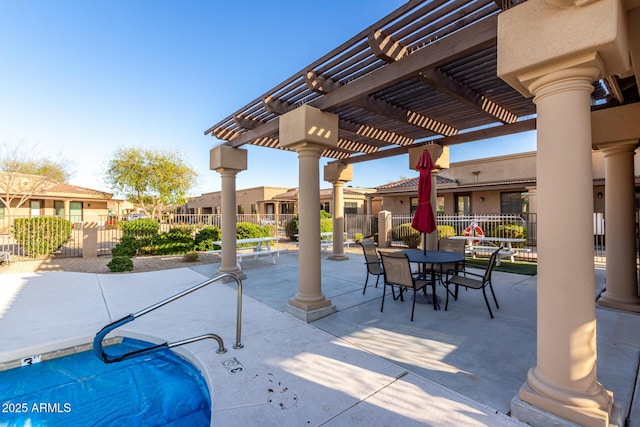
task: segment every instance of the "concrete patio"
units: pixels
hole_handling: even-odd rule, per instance
[[[509,416],[511,403],[536,361],[536,277],[494,272],[494,285],[500,306],[491,320],[480,292],[462,291],[459,300],[450,302],[449,311],[434,311],[431,305],[416,304],[415,322],[410,322],[410,301],[386,300],[384,312],[380,312],[381,287],[368,286],[366,295],[362,295],[365,272],[363,257],[357,250],[349,250],[347,261],[322,260],[322,290],[337,308],[337,313],[307,324],[283,312],[285,303],[298,291],[298,256],[295,252],[279,256],[275,266],[267,258],[242,262],[245,273],[242,336],[243,349],[232,349],[235,338],[236,284],[214,284],[115,331],[119,334],[156,342],[177,340],[207,332],[221,335],[229,352],[216,355],[214,342],[198,342],[178,350],[201,369],[210,384],[214,425],[363,425],[520,425]],[[213,276],[219,264],[146,273],[112,274],[55,273],[5,274],[0,289],[0,363],[90,342],[97,331],[111,321],[141,309]],[[613,421],[620,425],[640,426],[640,410],[634,393],[640,356],[640,332],[637,314],[597,308],[598,378],[605,388],[614,393],[615,407]],[[597,297],[604,286],[604,270],[596,270]],[[224,363],[239,363],[244,371],[232,375]]]

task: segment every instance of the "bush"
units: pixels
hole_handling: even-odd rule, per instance
[[[357,243],[361,242],[363,239],[363,234],[361,233],[356,232],[355,234],[354,232],[354,241]]]
[[[527,231],[526,227],[514,224],[505,224],[497,227],[496,232],[497,236],[507,238],[514,238],[527,239]],[[518,243],[513,243],[513,247],[523,247],[525,244],[525,242]]]
[[[198,260],[199,256],[198,252],[194,251],[188,251],[188,252],[184,254],[183,259],[186,262],[194,262]]]
[[[437,228],[438,236],[438,240],[451,237],[456,236],[456,232],[454,227],[450,225],[438,225]]]
[[[159,228],[159,223],[154,219],[148,218],[144,218],[120,223],[120,226],[123,232],[123,235],[128,235],[138,237],[136,238],[144,237],[157,236]]]
[[[199,230],[195,237],[195,250],[205,251],[217,249],[221,249],[218,245],[213,245],[214,241],[221,241],[221,231],[218,227],[214,226],[208,226]]]
[[[296,241],[298,240],[295,235],[299,233],[299,215],[297,215],[288,221],[285,225],[285,232],[289,240]],[[323,210],[320,210],[320,232],[333,232],[333,220],[331,214]]]
[[[418,248],[420,245],[422,238],[421,234],[417,232],[412,233],[414,234],[409,234],[402,237],[402,240],[405,245],[412,249]]]
[[[140,247],[143,246],[142,242],[137,239],[133,236],[129,235],[124,235],[119,242],[111,251],[113,257],[124,256],[128,257],[132,257],[136,255]]]
[[[25,254],[32,258],[48,255],[52,253],[70,239],[72,231],[72,226],[71,222],[63,218],[57,217],[36,217],[32,218],[18,218],[14,219],[13,235],[17,242],[23,249]]]
[[[294,235],[298,234],[299,224],[299,215],[296,215],[296,216],[286,222],[285,227],[285,232],[289,240],[296,241],[298,240],[296,236]]]
[[[237,222],[236,225],[236,238],[239,239],[255,238],[264,237],[270,237],[270,226],[262,226],[255,224],[247,222]]]
[[[111,261],[106,266],[113,272],[120,272],[129,271],[133,270],[133,262],[131,258],[127,256],[114,256]]]
[[[399,225],[392,228],[391,233],[391,239],[394,241],[402,241],[402,236],[409,235],[415,233],[419,233],[411,227],[411,223],[405,223]]]

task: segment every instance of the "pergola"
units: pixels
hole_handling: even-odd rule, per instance
[[[599,149],[605,152],[608,256],[607,287],[599,305],[640,312],[636,266],[633,159],[640,137],[640,66],[640,0],[506,0],[502,1],[412,0],[205,131],[225,142],[212,150],[211,167],[222,175],[223,249],[221,271],[239,271],[235,262],[235,233],[225,231],[234,229],[235,175],[246,168],[246,144],[297,151],[300,167],[300,273],[299,293],[291,300],[287,310],[309,322],[336,310],[322,293],[320,279],[320,249],[318,232],[319,157],[336,159],[325,167],[324,179],[334,184],[337,228],[341,231],[342,185],[353,178],[350,164],[428,149],[446,165],[447,151],[441,147],[537,129],[538,133],[538,336],[538,364],[531,371],[512,407],[512,414],[528,422],[541,416],[539,412],[554,414],[582,425],[608,425],[613,399],[597,381],[596,365],[593,261],[591,233],[575,234],[575,230],[588,230],[592,227],[591,149]],[[332,258],[338,260],[346,255],[338,242]],[[571,218],[556,215],[560,209],[572,210]],[[565,251],[568,241],[575,250]]]

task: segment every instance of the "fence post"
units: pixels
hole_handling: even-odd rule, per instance
[[[98,225],[97,222],[84,222],[82,226],[83,230],[82,258],[85,259],[96,258],[97,256]]]
[[[378,247],[382,248],[386,248],[391,246],[390,236],[391,232],[392,224],[392,217],[391,212],[383,210],[378,213]]]

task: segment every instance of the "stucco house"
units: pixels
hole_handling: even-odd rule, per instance
[[[73,222],[96,221],[104,221],[109,214],[115,215],[122,211],[125,201],[114,199],[112,194],[100,191],[58,182],[54,180],[35,175],[17,174],[2,172],[0,176],[0,188],[2,192],[0,197],[3,201],[0,205],[0,230],[6,231],[10,225],[11,217],[58,216],[67,218]]]
[[[498,213],[519,214],[537,213],[536,151],[451,163],[450,168],[442,170],[436,177],[437,195],[437,212],[443,214],[494,214]],[[375,195],[382,199],[382,209],[395,213],[406,214],[414,213],[417,207],[417,196],[418,176],[377,186]],[[593,212],[605,213],[605,178],[604,153],[595,149],[592,153],[593,196]],[[634,171],[636,190],[636,208],[640,197],[640,158],[634,158]]]

